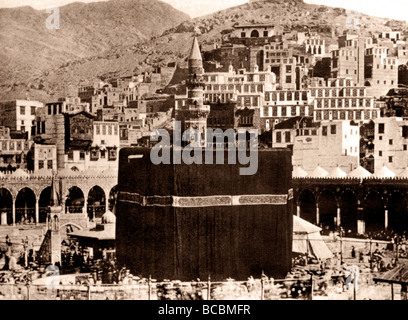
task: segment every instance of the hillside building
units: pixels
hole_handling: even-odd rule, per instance
[[[385,118],[380,118],[375,120],[374,147],[374,156],[375,172],[377,172],[385,166],[397,174],[404,170],[408,165],[408,118],[396,117],[387,117]]]
[[[9,101],[0,102],[0,126],[8,127],[10,130],[10,132],[18,131],[23,133],[27,133],[28,139],[30,139],[33,132],[34,123],[36,115],[37,110],[44,107],[43,103],[38,101],[22,100],[15,100]]]
[[[349,121],[338,121],[321,121],[319,127],[313,124],[309,127],[307,126],[297,129],[296,136],[294,140],[292,162],[294,166],[299,166],[308,172],[311,172],[319,166],[329,171],[338,167],[347,173],[352,171],[359,166],[360,142],[359,127],[356,123]]]
[[[314,121],[331,120],[344,120],[360,122],[372,119],[377,119],[380,115],[379,110],[375,105],[374,98],[367,95],[367,89],[363,86],[355,86],[352,79],[344,79],[330,79],[325,83],[314,82],[310,88],[311,95],[314,100],[314,108],[313,113],[314,117]]]

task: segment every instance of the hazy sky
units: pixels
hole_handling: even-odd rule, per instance
[[[305,2],[315,4],[322,4],[335,7],[342,7],[347,9],[359,11],[373,16],[384,17],[402,20],[408,20],[408,0],[305,0]],[[185,12],[192,17],[203,15],[229,7],[242,4],[248,2],[248,0],[161,0],[172,5],[176,8]],[[12,7],[28,5],[38,9],[44,9],[51,6],[60,6],[76,1],[74,0],[0,0],[0,7]],[[94,2],[102,0],[83,0],[80,2]]]

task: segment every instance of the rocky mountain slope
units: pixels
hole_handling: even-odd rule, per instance
[[[32,40],[32,33],[27,23],[19,30],[21,47],[25,44],[38,49],[25,52],[14,52],[9,49],[0,53],[3,59],[10,59],[14,64],[8,64],[9,71],[1,70],[0,89],[0,99],[23,97],[27,94],[34,99],[52,99],[65,95],[67,87],[96,81],[102,77],[127,75],[148,69],[152,65],[164,66],[169,62],[184,63],[188,53],[193,35],[197,35],[204,50],[212,49],[215,43],[219,43],[221,31],[231,29],[235,23],[272,23],[285,30],[321,30],[329,41],[335,41],[332,35],[336,36],[346,30],[350,20],[345,9],[306,4],[301,0],[267,0],[254,2],[231,8],[191,20],[179,13],[175,15],[145,9],[152,17],[158,14],[154,21],[146,21],[144,30],[135,27],[126,32],[129,27],[128,15],[121,8],[115,7],[98,11],[98,22],[89,23],[83,22],[97,15],[94,11],[85,14],[82,9],[76,12],[86,18],[78,19],[73,14],[71,23],[80,37],[69,38],[59,45],[57,36],[52,39],[57,42],[52,46],[36,37]],[[377,32],[396,28],[402,31],[407,31],[407,23],[383,18],[377,18],[361,14],[359,18],[361,33]],[[37,62],[35,70],[25,69],[24,63],[19,63],[20,56],[29,53],[30,57],[29,62]],[[152,4],[151,0],[112,0],[105,4],[123,2],[132,7],[129,3],[138,2]],[[174,18],[169,22],[156,22],[163,20],[163,15]],[[110,32],[114,36],[107,38],[100,28]],[[71,4],[72,7],[84,8],[89,5]],[[49,61],[43,57],[48,55],[50,62],[47,69],[43,63]],[[0,42],[5,36],[0,24],[1,35]],[[63,55],[65,61],[58,63]],[[76,41],[73,48],[70,41]],[[60,32],[64,32],[62,24]],[[160,37],[160,31],[164,31]],[[29,11],[25,8],[20,10]]]
[[[189,16],[158,0],[112,0],[105,2],[96,2],[87,4],[76,2],[60,8],[60,29],[47,30],[46,23],[47,19],[51,14],[28,7],[22,7],[10,9],[0,9],[0,41],[1,45],[0,56],[2,63],[0,69],[0,89],[2,98],[19,96],[25,89],[41,91],[48,84],[43,84],[49,72],[74,61],[91,58],[122,45],[132,46],[160,35],[169,28],[173,27],[190,18]]]

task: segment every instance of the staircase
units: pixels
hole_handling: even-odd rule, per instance
[[[52,248],[51,240],[52,234],[51,236],[52,231],[48,230],[41,245],[40,249],[37,256],[38,257],[38,261],[40,265],[49,265],[51,264],[51,260]]]

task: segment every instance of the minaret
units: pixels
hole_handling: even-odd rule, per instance
[[[61,263],[61,246],[60,225],[60,221],[62,209],[60,203],[57,191],[57,186],[56,175],[53,171],[52,186],[50,204],[49,211],[47,219],[50,244],[50,259],[51,265],[55,265],[57,263]]]
[[[188,99],[186,105],[181,108],[178,117],[182,124],[182,132],[188,131],[190,129],[198,130],[200,137],[190,134],[189,141],[184,144],[190,143],[192,145],[204,147],[206,143],[207,117],[210,111],[210,107],[204,104],[204,83],[203,76],[204,72],[202,59],[197,38],[194,38],[188,62],[189,76],[187,80]],[[193,142],[201,141],[199,146]]]

